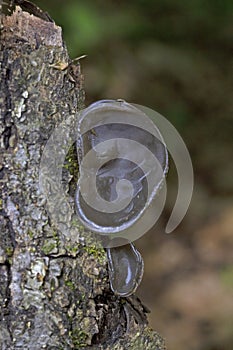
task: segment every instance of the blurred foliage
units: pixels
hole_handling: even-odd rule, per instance
[[[38,5],[49,13],[63,28],[64,38],[72,58],[85,54],[89,55],[81,63],[85,78],[86,104],[104,98],[120,98],[153,108],[168,118],[180,132],[190,151],[193,162],[195,175],[195,187],[193,199],[188,215],[177,231],[174,240],[154,235],[150,236],[150,243],[140,243],[146,247],[146,256],[155,263],[144,263],[153,270],[145,273],[145,282],[151,286],[140,293],[152,309],[152,325],[168,338],[169,348],[175,350],[232,350],[233,334],[233,311],[229,296],[232,283],[232,253],[233,245],[232,228],[233,164],[232,160],[233,138],[233,100],[232,96],[233,80],[233,63],[232,59],[233,37],[233,0],[227,0],[136,0],[132,1],[82,0],[34,0]],[[176,191],[175,167],[171,166],[168,182],[169,193],[174,193],[168,198],[165,216],[169,213],[173,205]],[[189,292],[185,294],[186,299],[179,304],[179,285]],[[164,252],[171,250],[171,254],[160,256],[160,248],[164,243]],[[185,301],[188,306],[182,311]],[[192,339],[192,344],[187,344],[188,339]],[[153,266],[159,266],[159,272]],[[157,283],[153,283],[155,274]]]
[[[146,40],[150,39],[162,40],[171,43],[180,44],[192,48],[193,44],[208,44],[212,45],[214,50],[216,42],[222,44],[224,39],[224,44],[230,48],[231,42],[233,2],[230,0],[198,0],[186,2],[174,0],[162,0],[154,1],[150,0],[123,1],[108,1],[98,0],[94,1],[68,0],[67,1],[59,0],[46,2],[48,1],[36,1],[49,11],[52,14],[54,19],[64,27],[64,34],[72,55],[80,51],[89,51],[93,52],[99,45],[106,48],[106,44],[115,40],[128,40],[127,44],[139,43]]]
[[[165,115],[177,128],[181,132],[191,152],[196,172],[201,184],[212,194],[217,195],[231,196],[233,192],[232,174],[233,170],[233,163],[229,161],[231,154],[233,127],[232,119],[233,105],[231,93],[233,82],[233,66],[231,53],[233,40],[233,0],[194,0],[190,1],[172,0],[138,0],[126,2],[122,0],[109,1],[103,0],[49,0],[37,0],[38,5],[47,10],[59,25],[63,27],[64,37],[72,59],[86,53],[88,57],[82,61],[86,85],[86,104],[102,98],[121,98],[151,107]]]

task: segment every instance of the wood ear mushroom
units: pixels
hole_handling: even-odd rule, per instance
[[[75,199],[77,214],[82,223],[93,232],[97,233],[102,238],[107,238],[106,242],[109,270],[110,286],[115,294],[126,297],[133,293],[141,282],[143,271],[143,259],[131,241],[139,238],[134,236],[134,227],[140,228],[140,223],[146,212],[163,184],[168,167],[168,155],[160,134],[152,122],[144,126],[140,117],[140,110],[122,100],[117,101],[105,100],[97,102],[85,109],[78,123],[78,136],[77,147],[80,170],[80,178],[78,182]],[[120,236],[122,243],[114,244]],[[155,129],[154,133],[149,132],[153,128]]]

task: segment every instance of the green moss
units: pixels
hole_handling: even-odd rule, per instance
[[[71,289],[72,290],[76,289],[75,288],[75,286],[72,281],[67,280],[66,282],[65,280],[65,285]]]
[[[78,164],[76,148],[75,144],[73,144],[70,148],[66,156],[65,161],[63,167],[65,169],[67,169],[72,176],[73,178],[70,184],[72,190],[75,191],[76,188],[79,175],[79,164]]]
[[[11,247],[6,247],[6,249],[5,250],[8,257],[11,257],[13,254],[14,249]]]
[[[33,232],[30,230],[28,230],[28,235],[32,240],[33,236]]]
[[[0,210],[2,210],[2,206],[3,202],[1,198],[0,200]]]
[[[51,232],[54,239],[58,240],[57,230],[56,232],[56,230],[52,230],[52,232]]]
[[[76,348],[76,349],[83,348],[87,346],[86,341],[89,335],[82,330],[78,329],[74,329],[72,332],[71,330],[69,334],[72,340],[73,344]]]
[[[89,254],[90,255],[91,255],[101,264],[105,263],[106,259],[106,253],[104,249],[104,248],[91,245],[93,246],[91,246],[88,245],[82,248]]]
[[[87,252],[88,254],[93,256],[100,264],[104,264],[106,261],[106,253],[104,249],[101,245],[100,243],[90,231],[86,230],[85,229],[84,227],[77,218],[78,217],[74,217],[71,222],[72,226],[76,228],[80,236],[84,237],[85,239],[85,245],[83,244],[77,243],[74,245],[67,245],[66,248],[67,252],[69,252],[74,256],[76,256],[78,251],[83,250]]]
[[[54,242],[47,242],[43,245],[42,250],[46,256],[47,255],[50,253],[57,247],[56,242],[52,243]]]
[[[73,256],[77,256],[77,252],[78,253],[80,249],[80,245],[78,244],[74,245],[66,245],[65,248],[67,252],[68,253]]]
[[[129,350],[136,350],[134,349],[141,350],[145,350],[143,349],[152,350],[166,350],[166,347],[164,341],[160,335],[159,334],[148,327],[147,327],[142,330],[136,333],[135,335],[130,342],[129,346],[128,347]]]
[[[53,227],[49,227],[49,235],[41,248],[45,255],[47,255],[51,253],[57,253],[58,249],[60,243],[57,231]]]
[[[51,279],[50,286],[52,293],[54,291],[56,287],[56,283],[54,279]]]
[[[78,229],[78,230],[80,234],[84,233],[85,230],[84,227],[77,218],[78,217],[74,217],[71,222],[72,226]]]
[[[71,220],[71,223],[74,228],[75,227],[79,227],[80,224],[78,219],[75,217]]]

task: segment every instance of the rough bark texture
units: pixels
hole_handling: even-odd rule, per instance
[[[65,234],[57,230],[51,221],[46,210],[44,194],[40,191],[38,176],[43,148],[55,127],[63,120],[83,107],[84,96],[79,63],[66,67],[70,61],[61,34],[61,28],[55,25],[48,17],[40,18],[16,7],[14,13],[2,18],[1,46],[0,59],[1,66],[0,77],[1,85],[0,94],[1,116],[0,133],[1,137],[0,170],[0,183],[1,189],[0,212],[1,221],[0,234],[0,349],[7,349],[105,349],[150,349],[161,350],[165,349],[164,343],[158,334],[148,328],[144,307],[136,297],[124,298],[115,297],[109,288],[105,251],[91,244],[87,235],[77,223],[75,229],[77,234],[72,234],[74,227],[68,227]],[[66,191],[69,192],[73,174],[66,174]],[[70,204],[74,211],[74,206],[71,197]]]

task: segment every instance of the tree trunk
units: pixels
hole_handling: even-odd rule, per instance
[[[46,143],[56,126],[83,107],[84,101],[84,94],[79,62],[71,63],[62,39],[61,28],[55,25],[49,16],[27,1],[17,1],[22,5],[16,7],[13,13],[2,17],[1,45],[0,60],[1,64],[0,79],[1,85],[0,94],[1,116],[0,132],[1,136],[0,171],[0,183],[1,189],[0,212],[1,221],[0,236],[0,349],[8,349],[120,349],[165,349],[164,343],[158,334],[148,328],[144,307],[136,297],[121,298],[114,295],[109,288],[106,251],[90,244],[88,236],[78,224],[75,228],[77,235],[72,234],[73,227],[66,228],[66,234],[55,227],[45,207],[46,199],[39,186],[39,175],[42,153]],[[65,189],[67,193],[72,193],[71,184],[75,179],[74,166],[70,166],[68,158],[64,173]],[[75,164],[75,152],[69,152],[71,159]],[[70,198],[70,207],[74,211],[73,199]]]

